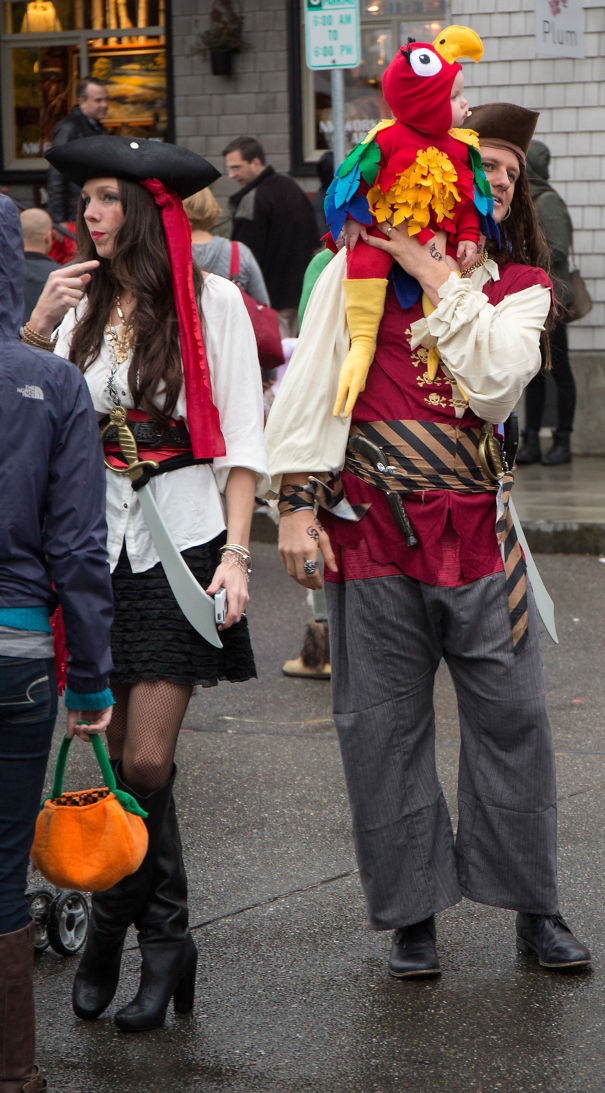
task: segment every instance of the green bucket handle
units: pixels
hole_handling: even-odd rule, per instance
[[[91,733],[90,738],[105,784],[126,811],[145,819],[148,815],[131,794],[117,788],[115,776],[99,734]],[[72,740],[64,736],[60,746],[56,762],[53,785],[51,794],[42,801],[41,808],[44,806],[45,802],[61,796],[63,789],[63,782],[68,754]]]

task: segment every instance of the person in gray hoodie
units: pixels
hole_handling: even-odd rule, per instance
[[[573,301],[568,259],[572,238],[572,224],[565,202],[548,182],[549,175],[550,151],[544,143],[533,139],[527,155],[527,168],[529,184],[537,215],[549,246],[551,263],[550,270],[558,312],[554,328],[548,333],[552,364],[552,374],[557,390],[557,423],[553,433],[553,443],[547,454],[542,458],[539,436],[544,411],[547,378],[543,368],[532,380],[526,390],[526,427],[523,434],[523,442],[517,455],[517,464],[541,463],[551,466],[569,463],[572,457],[570,443],[576,400],[575,383],[569,360],[565,312]]]

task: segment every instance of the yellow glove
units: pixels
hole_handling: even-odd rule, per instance
[[[377,333],[383,313],[387,283],[387,279],[374,278],[343,281],[346,302],[345,307],[351,342],[351,347],[341,367],[338,382],[338,389],[333,411],[333,416],[338,417],[344,403],[344,416],[350,415],[360,392],[364,390],[368,372],[375,353]]]

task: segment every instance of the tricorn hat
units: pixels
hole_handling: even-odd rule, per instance
[[[159,179],[167,189],[174,191],[183,199],[215,182],[220,176],[220,172],[201,156],[188,149],[165,142],[139,138],[104,135],[95,135],[52,147],[46,153],[47,160],[62,174],[81,187],[89,179],[110,176],[140,182],[146,179]]]
[[[464,126],[477,131],[480,141],[491,146],[510,148],[517,156],[524,167],[526,162],[526,156],[539,116],[539,111],[528,110],[513,103],[488,103],[472,109]]]

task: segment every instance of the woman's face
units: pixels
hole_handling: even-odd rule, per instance
[[[120,194],[118,179],[109,177],[88,180],[82,190],[83,216],[99,257],[111,258],[114,252],[116,237],[124,222],[125,216]]]
[[[507,214],[514,195],[515,185],[519,177],[520,171],[519,159],[511,149],[492,146],[480,142],[480,147],[483,169],[490,184],[494,201],[493,217],[496,223],[501,222]]]

